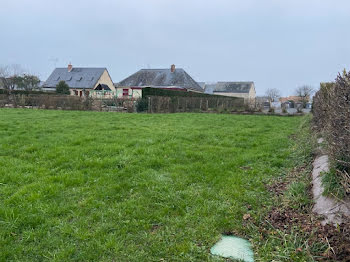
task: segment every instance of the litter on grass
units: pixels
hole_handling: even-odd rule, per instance
[[[241,260],[245,262],[254,262],[254,255],[250,242],[244,239],[232,236],[222,236],[222,239],[216,244],[211,248],[211,254],[221,256],[221,257],[234,259]]]

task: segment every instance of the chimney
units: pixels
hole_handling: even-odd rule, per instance
[[[72,64],[70,62],[68,65],[68,72],[71,72],[72,68]]]
[[[176,68],[174,64],[172,64],[171,67],[171,72],[174,73],[175,72],[175,68]]]

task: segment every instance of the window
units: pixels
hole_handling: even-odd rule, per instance
[[[77,97],[78,95],[78,91],[76,90],[74,90],[74,93]]]
[[[85,95],[88,97],[90,92],[89,91],[85,91]]]
[[[128,96],[129,94],[129,89],[123,89],[123,96]]]

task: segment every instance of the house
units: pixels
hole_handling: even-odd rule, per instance
[[[148,87],[175,90],[197,92],[203,93],[204,91],[201,87],[185,70],[180,68],[176,68],[174,64],[168,69],[142,69],[118,83],[116,84],[117,92],[117,97],[128,97],[137,98],[142,96],[142,89]]]
[[[206,92],[218,95],[235,97],[239,97],[244,98],[245,102],[254,102],[255,100],[256,95],[255,86],[254,82],[216,82],[218,83],[206,85],[206,89],[205,87]]]
[[[114,85],[116,89],[116,94],[117,98],[132,98],[137,99],[142,97],[142,89],[145,87],[131,86],[133,87],[127,86],[120,86],[120,83],[114,83]]]
[[[269,108],[271,107],[270,98],[266,96],[257,96],[255,99],[256,106],[260,108]]]
[[[299,96],[290,96],[286,97],[282,97],[279,99],[282,105],[288,108],[295,108],[304,107],[304,105],[305,101],[309,101],[311,99],[308,97],[304,98]],[[311,103],[306,102],[306,106],[307,106]]]
[[[46,91],[55,90],[57,85],[60,81],[64,81],[69,86],[71,95],[79,96],[106,97],[112,97],[116,95],[116,90],[114,86],[111,78],[106,68],[84,68],[80,67],[74,68],[70,63],[67,68],[56,68],[45,82],[41,88]]]

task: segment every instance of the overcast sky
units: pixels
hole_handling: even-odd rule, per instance
[[[316,89],[321,81],[332,81],[343,68],[350,69],[350,0],[156,0],[24,0],[0,0],[0,65],[19,64],[32,73],[38,74],[42,80],[46,79],[55,67],[66,67],[70,61],[74,66],[87,67],[107,67],[114,82],[118,82],[142,68],[168,68],[172,64],[183,68],[197,81],[254,81],[258,94],[263,94],[269,88],[281,89],[283,95],[293,94],[295,88],[300,85],[313,85]]]

